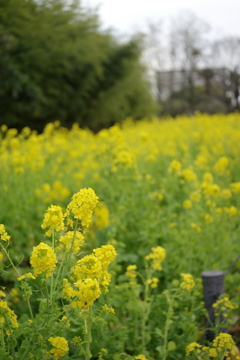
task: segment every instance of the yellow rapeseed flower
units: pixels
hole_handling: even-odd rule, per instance
[[[221,189],[219,186],[220,185],[214,184],[208,184],[205,188],[204,192],[206,192],[204,193],[210,196],[215,197],[216,197],[220,195]]]
[[[18,282],[19,281],[26,279],[35,279],[35,276],[31,273],[27,273],[17,278]]]
[[[111,245],[105,245],[101,247],[93,250],[94,254],[88,255],[77,261],[77,264],[71,268],[71,272],[74,280],[82,280],[86,278],[86,277],[93,278],[97,279],[101,288],[104,288],[107,292],[107,287],[111,280],[111,276],[107,270],[108,265],[115,259],[116,255],[115,248]]]
[[[51,205],[47,210],[44,216],[43,224],[41,226],[43,229],[48,228],[50,229],[46,232],[47,237],[48,236],[51,236],[53,230],[59,231],[64,229],[63,215],[62,210],[60,206],[57,206]]]
[[[99,202],[96,207],[93,214],[94,218],[94,225],[95,225],[97,229],[102,229],[106,228],[109,224],[110,223],[109,216],[109,211],[105,203],[103,202]]]
[[[182,172],[182,176],[184,180],[185,178],[185,180],[190,182],[191,181],[196,181],[197,179],[196,173],[193,170],[189,169],[183,169]]]
[[[0,239],[4,241],[9,241],[10,237],[7,233],[3,224],[0,224]]]
[[[74,265],[71,269],[71,274],[73,275],[73,279],[76,280],[84,279],[87,277],[92,278],[101,276],[102,272],[102,266],[101,262],[94,254],[90,254],[85,256],[81,259],[77,261],[76,265]]]
[[[229,159],[227,157],[223,156],[224,157],[220,157],[215,164],[213,168],[213,169],[216,173],[220,175],[224,175],[229,164]]]
[[[86,278],[82,280],[79,280],[73,284],[78,288],[78,289],[75,294],[76,295],[78,299],[76,301],[72,302],[71,306],[74,308],[78,308],[79,307],[84,309],[84,310],[91,306],[95,300],[99,298],[101,294],[101,292],[99,284],[97,280],[92,278]]]
[[[93,211],[96,206],[98,202],[98,198],[95,193],[91,188],[85,189],[86,188],[82,189],[77,193],[73,195],[72,200],[69,204],[67,208],[67,209],[73,213],[74,217],[75,218],[80,220],[82,225],[83,226],[88,228],[92,220],[92,217]]]
[[[182,289],[191,290],[195,285],[195,283],[193,279],[191,274],[182,273],[180,274],[183,278],[183,282],[179,284]]]
[[[213,221],[213,217],[209,214],[204,214],[204,219],[206,223],[212,223]]]
[[[93,250],[95,256],[100,260],[103,267],[103,268],[107,268],[108,265],[115,259],[117,254],[115,249],[112,245],[108,244],[109,245],[104,245],[99,248]]]
[[[179,176],[181,175],[181,171],[182,165],[179,161],[175,160],[173,160],[170,165],[168,169],[168,172],[171,174]]]
[[[201,195],[200,191],[194,191],[192,192],[191,192],[190,196],[190,200],[193,201],[200,201],[201,199]]]
[[[224,207],[225,212],[230,216],[232,217],[237,215],[238,214],[238,210],[237,207],[236,207],[232,205],[232,207],[231,205],[228,209],[228,207]]]
[[[51,354],[53,354],[53,359],[56,360],[65,355],[69,350],[68,344],[67,340],[63,337],[62,337],[56,336],[58,337],[51,337],[47,340],[50,342],[53,347],[50,351]]]
[[[57,259],[54,250],[48,245],[42,242],[38,245],[38,246],[34,247],[30,259],[30,263],[31,265],[34,269],[34,276],[38,276],[40,274],[45,273],[46,277],[52,276],[52,272],[53,272],[57,262]]]
[[[144,355],[140,354],[141,355],[136,356],[135,359],[142,360],[147,360],[147,359]]]
[[[235,193],[235,194],[240,192],[240,182],[235,182],[230,184],[230,188],[233,193]]]
[[[156,288],[158,285],[159,279],[155,277],[152,278],[147,280],[147,282],[150,286],[152,288]]]
[[[208,184],[212,184],[214,180],[213,177],[213,175],[209,172],[205,172],[203,175],[203,179],[204,183]]]
[[[161,265],[164,260],[166,256],[166,251],[163,247],[159,246],[151,248],[152,252],[146,256],[145,255],[146,260],[152,260],[151,267],[155,270],[162,270],[162,265]]]
[[[223,315],[224,315],[224,311],[225,312],[228,310],[233,310],[237,308],[238,308],[238,306],[234,304],[229,300],[229,296],[227,295],[217,300],[213,305],[215,315],[218,316],[222,314]]]
[[[196,230],[197,232],[201,232],[202,231],[200,227],[196,224],[195,223],[191,223],[190,227],[191,225],[191,229],[192,228]]]
[[[17,317],[13,310],[10,309],[7,302],[3,300],[0,300],[0,308],[1,312],[4,312],[4,316],[0,315],[0,326],[1,328],[1,324],[4,328],[10,328],[8,327],[17,328],[18,326]]]
[[[135,265],[131,265],[127,266],[127,268],[126,275],[130,277],[131,278],[136,278],[137,276],[136,272],[135,272],[137,268],[137,266]]]
[[[188,356],[192,353],[197,352],[197,353],[201,352],[202,346],[196,342],[193,342],[189,344],[186,348],[186,355]]]
[[[112,307],[108,307],[108,305],[106,304],[102,306],[102,308],[103,312],[107,315],[110,313],[114,314],[115,312],[113,308]]]
[[[234,340],[233,340],[231,335],[227,333],[221,333],[213,340],[212,347],[216,349],[218,353],[223,353],[224,356],[235,355],[236,355],[235,344]]]
[[[78,231],[69,231],[59,237],[61,238],[59,240],[60,243],[56,249],[56,251],[60,251],[63,250],[67,252],[67,254],[71,250],[75,255],[79,253],[80,250],[84,243],[84,237],[82,233]]]
[[[191,200],[186,200],[184,201],[183,202],[183,208],[188,209],[192,208],[192,204]]]
[[[222,189],[221,194],[220,194],[223,199],[228,199],[232,197],[232,193],[230,189]]]

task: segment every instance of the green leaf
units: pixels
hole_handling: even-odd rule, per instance
[[[164,337],[163,334],[162,330],[158,328],[156,328],[155,331],[156,334],[162,338]]]
[[[163,346],[159,346],[155,349],[158,351],[161,357],[163,354],[164,350]]]
[[[172,351],[176,349],[176,345],[175,342],[171,341],[169,341],[168,344],[168,351]]]

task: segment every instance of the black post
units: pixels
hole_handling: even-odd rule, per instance
[[[223,271],[213,270],[211,271],[206,271],[202,272],[202,278],[204,290],[204,298],[205,306],[207,310],[209,318],[207,322],[206,329],[204,336],[204,340],[206,340],[212,342],[214,338],[214,333],[211,331],[207,329],[210,327],[214,327],[215,323],[215,319],[213,307],[212,307],[214,303],[218,300],[219,296],[224,293],[224,275]],[[223,328],[221,331],[226,333],[226,329]]]

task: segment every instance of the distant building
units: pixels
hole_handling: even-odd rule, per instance
[[[185,88],[189,86],[191,82],[195,86],[201,86],[205,88],[206,92],[211,91],[211,87],[214,86],[220,88],[224,93],[226,90],[226,83],[228,76],[228,70],[224,68],[215,69],[211,68],[203,68],[201,69],[192,71],[180,70],[158,71],[156,75],[156,79],[158,96],[158,100],[163,101],[167,99],[172,93],[180,91]]]

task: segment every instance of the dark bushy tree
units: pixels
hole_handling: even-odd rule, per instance
[[[0,0],[0,122],[12,127],[20,128],[27,125],[40,131],[48,121],[60,120],[63,126],[69,126],[74,122],[78,122],[83,127],[89,127],[95,130],[121,120],[130,115],[137,118],[147,115],[153,110],[153,101],[150,94],[150,89],[144,77],[144,70],[140,64],[141,45],[139,39],[133,39],[125,43],[121,43],[111,33],[101,31],[99,25],[99,19],[95,12],[83,10],[78,1],[74,1],[66,7],[66,2],[62,0]]]

